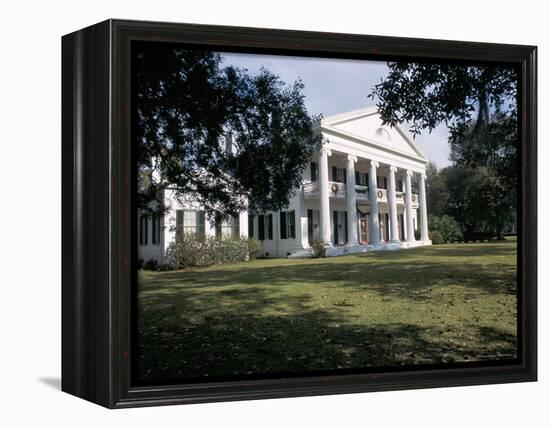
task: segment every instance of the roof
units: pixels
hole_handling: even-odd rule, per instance
[[[398,124],[392,127],[389,125],[383,125],[377,106],[369,106],[369,107],[341,113],[325,117],[318,122],[315,127],[327,133],[334,134],[344,138],[350,138],[361,143],[406,156],[427,163],[429,159],[415,141],[411,134],[402,126]]]

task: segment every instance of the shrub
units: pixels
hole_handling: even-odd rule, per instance
[[[311,245],[313,252],[313,257],[316,258],[326,257],[326,251],[327,247],[325,242],[320,240],[316,240],[311,243]]]
[[[149,259],[141,264],[141,269],[145,270],[149,270],[154,271],[158,270],[159,263],[154,259]]]
[[[148,270],[153,271],[163,271],[170,270],[170,266],[166,264],[159,263],[156,259],[150,259],[146,261],[142,259],[138,259],[138,269]]]
[[[447,215],[443,215],[442,217],[437,217],[435,216],[430,218],[430,224],[429,228],[430,232],[430,236],[433,244],[444,243],[450,243],[459,238],[460,234],[460,230],[455,220],[451,217]]]
[[[249,244],[249,240],[245,238],[233,239],[220,239],[210,236],[203,236],[192,234],[185,234],[169,244],[166,254],[166,263],[173,269],[183,269],[189,267],[202,267],[217,264],[234,263],[248,260],[250,248],[253,244]]]
[[[440,231],[438,230],[430,230],[429,233],[430,238],[432,242],[432,244],[436,245],[444,243],[442,235]]]
[[[261,247],[261,242],[253,238],[249,238],[247,241],[248,245],[248,256],[250,260],[252,260],[256,259],[257,255],[261,250],[262,246]]]

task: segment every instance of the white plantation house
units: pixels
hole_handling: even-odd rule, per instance
[[[304,172],[302,186],[297,189],[285,211],[256,213],[245,211],[228,222],[213,224],[207,220],[199,205],[190,201],[184,203],[176,201],[173,190],[165,190],[164,199],[172,207],[164,217],[153,220],[143,217],[139,218],[139,258],[146,260],[153,259],[162,262],[166,249],[179,232],[204,234],[213,236],[252,237],[262,242],[262,255],[266,257],[305,257],[311,255],[311,244],[315,241],[325,241],[328,256],[332,256],[377,250],[390,250],[431,244],[428,235],[425,181],[425,168],[428,160],[406,130],[399,126],[383,126],[375,106],[323,118],[313,130],[323,134],[323,147],[307,166]],[[412,193],[412,181],[414,176],[418,177],[419,194]],[[416,229],[420,229],[420,240],[415,239]]]

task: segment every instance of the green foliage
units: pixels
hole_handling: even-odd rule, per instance
[[[430,230],[429,233],[430,240],[431,240],[433,245],[437,245],[445,243],[444,242],[441,232],[437,230]]]
[[[166,256],[166,264],[172,269],[184,269],[190,267],[202,267],[217,264],[221,264],[234,263],[248,260],[251,246],[248,239],[244,238],[234,239],[220,239],[210,236],[201,236],[194,234],[186,234],[171,242],[167,249]]]
[[[455,220],[451,217],[447,215],[444,215],[440,217],[434,216],[430,217],[429,222],[429,230],[430,238],[433,244],[442,244],[451,243],[460,237],[460,230]]]
[[[261,242],[253,238],[249,238],[247,241],[248,245],[248,249],[249,259],[252,260],[256,258],[258,253],[261,251],[262,247]]]
[[[394,124],[406,122],[411,124],[411,132],[418,135],[423,129],[431,130],[440,124],[445,124],[450,131],[451,159],[454,165],[439,172],[434,164],[427,167],[427,201],[429,214],[438,217],[446,214],[456,219],[465,240],[489,239],[496,237],[502,240],[505,229],[514,230],[517,194],[517,143],[518,139],[517,114],[517,72],[512,68],[499,65],[470,65],[393,62],[388,64],[390,70],[386,78],[374,88],[370,96],[377,99],[377,104],[384,123]]]
[[[315,258],[322,258],[326,257],[326,252],[327,246],[325,242],[321,240],[316,240],[311,243],[312,252],[312,256]]]
[[[303,170],[311,155],[319,149],[322,136],[313,134],[312,125],[319,117],[309,115],[304,103],[303,84],[300,80],[287,87],[276,75],[265,69],[253,76],[245,70],[223,65],[223,57],[218,53],[174,46],[142,43],[136,47],[134,89],[136,113],[135,139],[138,155],[138,166],[142,179],[138,184],[138,206],[142,211],[162,209],[161,191],[169,186],[177,188],[181,195],[191,196],[201,204],[210,216],[219,215],[224,216],[233,215],[243,210],[247,201],[249,207],[275,211],[287,205],[294,189],[300,184]],[[233,151],[225,151],[224,139],[230,133],[234,138]],[[159,173],[161,180],[144,179],[151,169]],[[250,165],[262,165],[256,169]]]
[[[138,269],[144,270],[161,272],[162,271],[170,270],[170,267],[168,265],[159,263],[156,259],[149,259],[145,261],[143,259],[139,259],[138,262]]]
[[[513,68],[496,65],[469,65],[433,63],[388,62],[389,72],[385,79],[377,85],[369,96],[378,100],[377,105],[384,122],[394,125],[400,123],[410,123],[412,134],[418,134],[424,129],[432,130],[441,123],[446,124],[451,130],[473,121],[473,116],[477,111],[481,120],[486,120],[489,108],[507,113],[508,117],[516,117],[517,73]]]
[[[506,230],[515,230],[515,189],[511,189],[508,182],[489,168],[479,166],[475,168],[464,166],[453,166],[438,170],[434,166],[427,169],[427,195],[429,216],[437,218],[449,216],[457,223],[460,237],[466,240],[484,240],[496,238],[502,239]],[[430,230],[435,226],[431,225]]]
[[[508,189],[503,184],[499,177],[495,176],[488,168],[470,168],[450,167],[443,171],[449,195],[447,212],[457,221],[465,240],[489,239],[493,237],[502,237],[507,224],[512,217],[513,211],[509,203]]]
[[[426,168],[426,185],[427,207],[428,213],[432,216],[440,216],[445,214],[447,208],[448,198],[448,192],[445,181],[434,163],[430,162]]]

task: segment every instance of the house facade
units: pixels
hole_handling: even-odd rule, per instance
[[[192,201],[182,202],[176,199],[174,190],[166,190],[164,197],[171,209],[163,218],[153,219],[139,218],[139,257],[144,260],[153,259],[162,262],[167,247],[180,231],[222,237],[252,237],[262,242],[261,255],[265,257],[306,257],[312,255],[311,245],[316,241],[325,242],[328,257],[377,250],[392,250],[431,244],[428,233],[425,181],[425,171],[428,160],[406,130],[400,126],[391,127],[383,125],[375,106],[326,117],[315,125],[314,131],[322,134],[324,143],[320,151],[305,168],[301,187],[297,189],[285,210],[276,212],[261,212],[245,211],[229,221],[218,224],[209,221],[201,207]],[[413,181],[419,190],[413,193]],[[414,238],[417,230],[420,236],[419,240]]]

